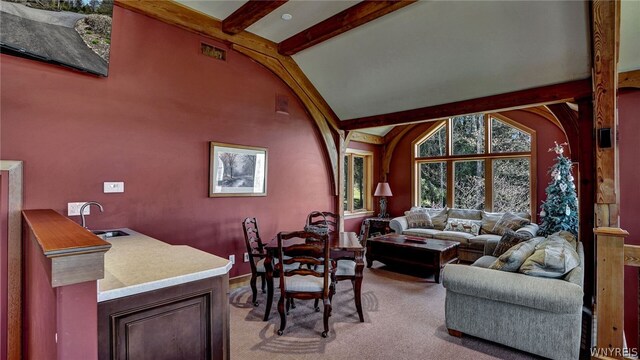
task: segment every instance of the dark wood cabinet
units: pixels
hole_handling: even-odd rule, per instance
[[[228,293],[228,274],[195,281],[98,303],[99,360],[113,359],[191,359],[216,360],[229,359],[229,316]]]

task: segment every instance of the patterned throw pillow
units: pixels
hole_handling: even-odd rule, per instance
[[[500,220],[503,215],[503,213],[495,213],[483,211],[482,214],[482,221],[481,234],[492,234],[492,231],[495,226],[496,223]]]
[[[518,244],[512,247],[498,258],[493,264],[489,266],[489,269],[493,269],[511,272],[516,272],[526,260],[528,258],[533,254],[537,245],[545,239],[541,237],[536,237]]]
[[[482,222],[481,220],[469,220],[465,219],[449,218],[445,227],[443,231],[455,231],[468,233],[474,235],[478,235],[479,233]]]
[[[580,264],[580,259],[578,254],[575,249],[575,246],[556,233],[549,236],[537,246],[534,253],[524,261],[519,270],[519,272],[529,275],[542,277],[555,278],[561,278]]]
[[[531,234],[527,232],[516,232],[510,229],[506,229],[499,242],[494,250],[493,255],[495,257],[499,257],[511,248],[516,245],[524,241],[526,241],[532,238]]]
[[[517,230],[522,227],[529,224],[530,222],[529,220],[509,212],[506,212],[495,225],[491,232],[498,235],[504,235],[505,229]]]
[[[433,225],[432,220],[428,212],[424,210],[412,210],[405,214],[407,221],[409,229],[413,228],[432,229]]]
[[[448,214],[448,210],[450,210],[446,207],[442,209],[428,209],[428,211],[431,217],[433,225],[434,228],[438,230],[444,230],[445,227],[447,222]]]

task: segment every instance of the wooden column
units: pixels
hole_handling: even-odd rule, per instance
[[[621,309],[624,309],[624,240],[629,233],[619,228],[603,227],[595,229],[598,256],[597,267],[597,277],[598,281],[596,314],[598,319],[597,324],[597,340],[596,347],[600,349],[623,349],[624,313]]]
[[[618,166],[617,131],[617,54],[619,43],[619,0],[610,1],[606,0],[595,0],[592,4],[592,32],[593,48],[594,102],[595,127],[597,140],[596,145],[596,227],[619,227],[619,195]],[[602,147],[602,142],[603,129],[610,129],[610,147]]]

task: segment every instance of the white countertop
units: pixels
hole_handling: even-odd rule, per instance
[[[105,267],[104,278],[98,281],[98,302],[104,301],[207,278],[225,274],[231,269],[232,263],[228,260],[185,245],[171,245],[142,234],[127,228],[119,229],[131,235],[106,239],[112,245],[111,249],[105,253]]]

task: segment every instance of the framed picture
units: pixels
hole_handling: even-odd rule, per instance
[[[248,196],[266,196],[267,182],[267,149],[263,148],[237,145],[214,142],[210,142],[210,166],[209,197]]]

